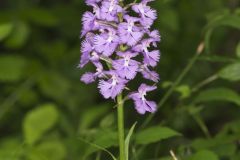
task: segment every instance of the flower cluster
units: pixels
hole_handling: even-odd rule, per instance
[[[141,2],[128,4],[124,6],[122,0],[85,0],[87,5],[93,8],[92,12],[88,11],[83,14],[82,22],[83,24],[81,35],[83,39],[81,46],[81,50],[82,54],[79,66],[80,68],[84,67],[87,63],[91,62],[96,68],[96,72],[88,72],[81,76],[81,81],[87,84],[94,82],[97,80],[99,81],[98,88],[105,99],[111,98],[114,99],[127,88],[126,86],[128,82],[134,79],[139,72],[144,78],[157,83],[159,80],[159,76],[156,72],[152,70],[157,64],[160,58],[160,54],[159,50],[154,50],[160,40],[160,33],[156,30],[150,30],[153,23],[157,16],[157,12],[148,6],[148,3],[154,0],[141,0]],[[137,91],[129,93],[128,97],[134,101],[135,107],[140,114],[144,114],[147,112],[155,112],[157,107],[156,103],[152,101],[147,101],[145,97],[147,92],[157,89],[155,86],[150,86],[145,84],[141,84]]]

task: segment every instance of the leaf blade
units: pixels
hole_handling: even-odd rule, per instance
[[[177,136],[180,136],[181,134],[169,128],[165,127],[158,126],[154,126],[154,127],[149,128],[142,131],[137,134],[136,133],[136,138],[135,140],[137,144],[148,144],[152,143],[166,139]],[[152,136],[149,136],[150,135]]]
[[[130,159],[129,158],[129,149],[130,139],[132,135],[134,130],[137,123],[138,122],[135,122],[130,129],[129,132],[126,137],[125,142],[125,156],[126,160]]]

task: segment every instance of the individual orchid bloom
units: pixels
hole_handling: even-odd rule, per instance
[[[113,54],[114,50],[115,51],[119,44],[119,37],[117,36],[115,31],[111,29],[110,28],[108,33],[105,33],[107,32],[101,33],[102,34],[96,36],[94,40],[94,42],[96,50],[97,51],[101,53],[105,56],[109,56]]]
[[[159,81],[159,77],[158,73],[154,72],[156,71],[151,71],[145,63],[144,66],[143,64],[140,68],[140,71],[142,75],[145,79],[152,80],[152,81],[157,83]]]
[[[156,10],[151,9],[151,7],[147,6],[147,3],[153,0],[143,0],[141,3],[133,5],[132,8],[134,12],[135,10],[135,12],[140,14],[141,16],[141,21],[140,21],[142,25],[148,28],[152,25],[154,21],[157,17],[157,15]]]
[[[108,21],[114,21],[118,22],[118,13],[122,12],[123,9],[122,8],[119,4],[118,0],[106,0],[102,2],[101,12],[101,16],[103,20],[104,19]]]
[[[95,80],[95,74],[91,72],[86,72],[86,73],[82,75],[80,80],[86,84],[89,84],[95,82],[96,78]]]
[[[135,106],[135,108],[139,114],[145,114],[146,112],[150,112],[152,113],[156,111],[157,105],[154,101],[147,101],[145,96],[148,94],[146,93],[154,90],[158,87],[154,86],[149,86],[145,84],[141,84],[139,88],[138,87],[138,92],[136,92],[130,93],[129,98],[133,99]]]
[[[124,18],[127,21],[119,24],[118,31],[120,38],[121,42],[130,46],[132,46],[138,43],[143,36],[144,34],[143,30],[141,30],[141,28],[136,26],[135,23],[139,21],[139,18],[137,18],[126,15]]]
[[[98,77],[101,78],[105,76],[105,73],[104,73],[102,64],[98,62],[99,63],[94,63],[94,64],[96,67],[96,71],[95,73],[91,72],[88,72],[82,75],[81,80],[83,82],[86,84],[89,84],[95,82],[95,81]]]
[[[129,52],[118,52],[117,55],[121,57],[120,59],[116,60],[113,61],[113,67],[121,78],[125,78],[130,80],[135,78],[134,77],[136,76],[139,66],[139,62],[135,61],[137,60],[130,59],[137,56],[139,54],[137,53],[131,52],[127,51]]]
[[[157,42],[160,42],[161,41],[161,37],[159,31],[158,30],[154,30],[150,32],[149,31],[149,36],[152,42],[152,45],[155,47],[157,47]]]
[[[144,63],[145,63],[153,67],[155,67],[160,58],[160,52],[157,50],[149,51],[150,46],[153,41],[151,40],[153,39],[144,39],[146,40],[142,40],[140,44],[139,44],[134,47],[133,46],[133,50],[138,52],[142,52],[144,57]]]
[[[117,95],[121,93],[125,87],[126,82],[127,82],[126,80],[121,78],[113,71],[109,71],[105,73],[109,76],[110,76],[110,79],[106,80],[108,81],[102,80],[100,80],[99,83],[98,88],[100,89],[100,93],[107,99],[110,98],[114,99]]]
[[[82,68],[90,61],[92,61],[94,63],[99,61],[100,57],[99,53],[96,52],[95,49],[93,40],[94,34],[89,34],[85,37],[87,38],[82,42],[81,47],[81,51],[82,53],[80,61],[79,67]]]

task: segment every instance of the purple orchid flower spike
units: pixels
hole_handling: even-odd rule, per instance
[[[150,8],[147,4],[154,0],[143,0],[139,3],[135,3],[130,7],[126,7],[117,0],[85,0],[86,4],[92,8],[92,11],[88,11],[83,14],[81,37],[84,39],[81,44],[81,57],[79,67],[80,69],[90,63],[94,65],[95,71],[91,72],[87,72],[81,76],[81,81],[87,84],[99,81],[98,88],[105,99],[114,99],[124,91],[129,92],[128,83],[134,80],[138,74],[141,74],[143,78],[155,83],[159,82],[159,75],[153,70],[157,65],[160,58],[160,51],[156,49],[158,43],[161,39],[160,34],[157,30],[152,30],[151,27],[154,21],[157,17],[156,11]],[[147,112],[156,112],[156,103],[152,101],[148,101],[144,98],[148,92],[156,89],[156,87],[149,86],[145,84],[141,84],[137,92],[133,92],[130,94],[126,93],[134,102],[136,110],[141,114],[145,114]],[[130,16],[131,11],[135,12],[137,16]]]
[[[134,92],[129,95],[129,98],[133,99],[133,100],[135,104],[135,109],[136,109],[138,113],[143,114],[147,113],[145,112],[150,112],[152,113],[156,111],[157,105],[154,101],[147,101],[145,97],[147,94],[147,92],[155,90],[158,87],[154,86],[149,86],[145,84],[141,84],[139,88],[138,87],[138,92]]]

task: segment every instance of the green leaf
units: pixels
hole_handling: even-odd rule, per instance
[[[58,112],[55,105],[51,104],[44,104],[46,105],[42,105],[35,109],[29,112],[26,116],[24,120],[23,127],[25,139],[27,143],[32,145],[33,144],[41,138],[45,132],[46,132],[50,129],[56,124],[58,117]]]
[[[63,143],[58,140],[49,140],[51,141],[46,141],[41,143],[35,147],[33,149],[28,155],[28,158],[32,160],[62,160],[66,159],[66,149]]]
[[[3,160],[20,160],[20,158],[23,154],[24,150],[24,143],[22,143],[20,139],[16,138],[16,135],[15,137],[7,138],[9,137],[2,138],[0,142],[0,159]]]
[[[240,57],[240,42],[239,42],[236,49],[236,54],[239,59]]]
[[[26,65],[26,62],[24,58],[23,57],[15,56],[0,56],[0,81],[17,81],[21,79],[23,75],[24,70]]]
[[[30,30],[28,25],[26,23],[22,22],[17,22],[12,32],[7,39],[6,38],[5,45],[9,48],[19,48],[23,46],[26,42],[29,35]]]
[[[216,16],[213,17],[215,18],[211,20],[206,27],[205,41],[206,47],[209,52],[210,46],[210,39],[212,35],[215,28],[221,26],[225,26],[232,27],[238,29],[240,29],[240,16],[234,14],[222,13],[220,15]]]
[[[175,90],[181,94],[181,97],[179,98],[183,99],[189,97],[191,93],[191,90],[189,86],[187,85],[180,85],[182,86],[178,86]]]
[[[176,136],[180,136],[181,134],[169,128],[165,127],[158,126],[154,126],[154,127],[149,128],[142,131],[136,134],[136,138],[135,140],[137,144],[147,144],[157,142],[166,139]]]
[[[5,24],[0,24],[0,41],[1,41],[7,37],[11,32],[13,28],[13,25],[11,23],[7,23]]]
[[[109,113],[111,114],[105,116],[100,122],[100,127],[105,128],[107,128],[113,126],[115,119],[115,115],[113,113]]]
[[[99,104],[101,105],[94,106],[89,109],[86,111],[84,113],[80,118],[79,131],[81,132],[88,128],[95,122],[103,115],[109,110],[110,106],[107,104]]]
[[[125,142],[125,156],[126,160],[130,159],[129,158],[129,149],[130,139],[132,135],[134,130],[137,123],[136,121],[132,126],[130,130],[129,131],[129,132],[126,137]]]
[[[195,99],[194,102],[197,103],[201,102],[218,101],[226,101],[234,103],[240,106],[240,96],[234,91],[230,89],[226,88],[212,88],[214,89],[209,89],[201,92]]]
[[[240,79],[240,64],[239,62],[237,63],[231,64],[227,66],[221,70],[220,71],[218,74],[219,76],[220,77],[227,80],[232,81],[239,81]]]
[[[48,71],[43,70],[39,75],[38,80],[38,84],[43,94],[44,94],[49,97],[54,98],[54,99],[63,103],[66,101],[65,99],[71,87],[71,85],[68,79],[61,74],[55,71],[56,72],[52,71],[54,70]]]
[[[118,133],[115,131],[108,129],[104,129],[98,130],[96,130],[98,131],[93,134],[92,135],[88,133],[89,134],[85,136],[89,139],[93,139],[94,140],[90,140],[95,144],[101,146],[103,148],[108,148],[113,146],[117,146],[118,144]],[[85,153],[85,156],[87,156],[99,150],[95,147],[91,147],[87,148],[87,149]]]
[[[99,150],[101,150],[105,152],[111,156],[113,160],[117,160],[117,158],[109,151],[103,147],[97,144],[93,143],[87,141],[82,138],[79,138],[80,141],[81,139],[81,141],[86,143]]]
[[[203,151],[200,151],[193,155],[189,160],[218,160],[219,158],[218,157],[214,152],[206,150],[201,150]]]

